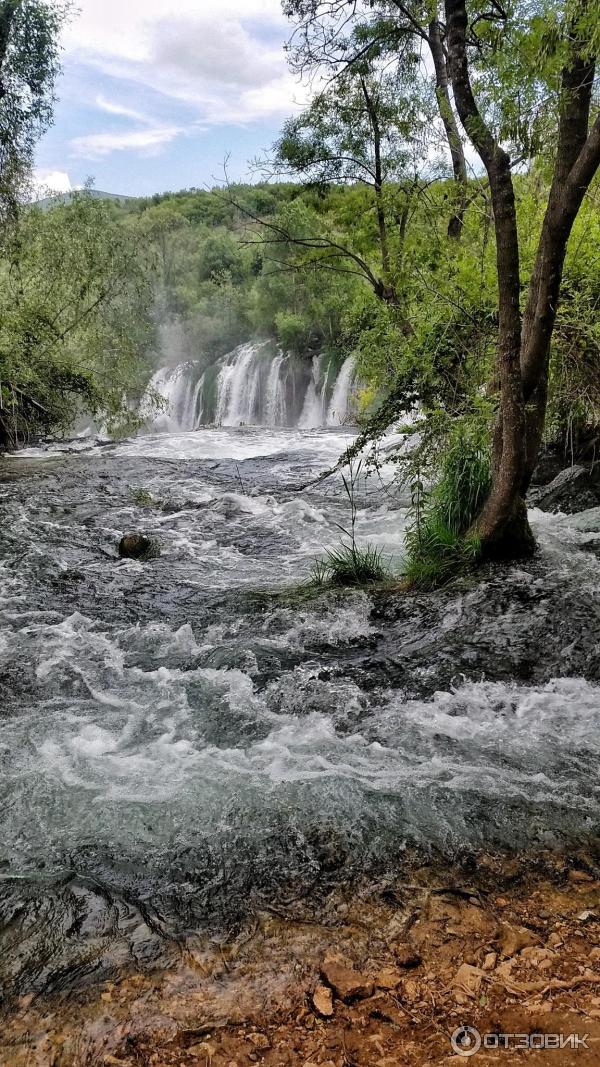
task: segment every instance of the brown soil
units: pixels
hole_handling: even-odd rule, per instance
[[[531,1050],[481,1048],[470,1062],[499,1065],[513,1059],[562,1067],[600,1066],[600,887],[593,865],[580,857],[572,866],[556,857],[537,858],[531,875],[526,862],[481,858],[476,876],[419,867],[407,881],[384,884],[345,899],[338,893],[323,904],[319,923],[301,913],[263,911],[241,935],[222,942],[187,942],[178,968],[153,975],[129,974],[75,999],[22,998],[3,1028],[0,1062],[8,1067],[86,1067],[93,1064],[127,1067],[318,1067],[412,1067],[469,1062],[452,1049],[449,1034],[466,1024],[485,1034],[532,1034],[566,1034],[586,1035],[587,1048]]]

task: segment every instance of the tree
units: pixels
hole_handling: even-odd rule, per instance
[[[124,222],[115,219],[109,203],[81,193],[70,204],[57,206],[46,212],[36,208],[24,209],[10,230],[0,262],[0,446],[10,448],[33,433],[45,433],[67,428],[79,413],[90,412],[114,426],[132,419],[128,401],[140,397],[147,381],[146,351],[150,338],[151,275],[135,220]]]
[[[393,73],[377,67],[375,57],[371,54],[350,69],[319,95],[302,115],[288,120],[276,148],[276,169],[289,170],[320,186],[332,183],[360,183],[372,189],[382,273],[373,286],[376,296],[392,304],[398,304],[398,293],[394,283],[393,242],[396,246],[396,257],[400,259],[409,209],[407,190],[419,184],[414,171],[426,120],[418,95],[409,86],[410,79],[414,83],[414,60],[408,63],[402,77],[397,67]]]
[[[54,85],[59,69],[58,33],[67,15],[67,5],[39,0],[0,0],[0,224],[13,217],[27,184],[33,160],[34,148],[40,136],[51,122],[54,100]]]
[[[510,16],[495,6],[494,17],[502,12],[502,38],[488,30],[482,40],[474,32],[474,19],[470,23],[465,0],[445,0],[450,77],[460,119],[487,172],[494,214],[499,304],[497,355],[497,383],[499,391],[499,411],[493,443],[493,473],[491,490],[473,528],[487,554],[515,556],[532,551],[534,541],[527,520],[524,498],[531,479],[543,433],[547,401],[551,342],[560,297],[564,258],[573,224],[600,163],[600,116],[591,120],[595,65],[600,39],[600,16],[594,0],[573,0],[562,13],[553,4],[537,5],[533,12],[518,4]],[[511,156],[503,140],[502,92],[498,98],[500,122],[493,128],[493,111],[477,101],[473,82],[480,68],[502,71],[505,50],[515,48],[517,59],[512,75],[497,83],[508,101],[507,113],[516,89],[514,73],[527,77],[533,95],[552,94],[558,118],[552,154],[552,178],[534,267],[527,291],[524,315],[521,311],[520,251]],[[488,9],[478,11],[479,19],[486,20]]]
[[[438,2],[427,3],[411,0],[354,0],[350,3],[340,0],[283,0],[284,13],[297,23],[289,48],[292,65],[305,76],[326,68],[333,78],[353,68],[376,50],[380,55],[403,60],[407,54],[414,53],[416,58],[423,46],[428,50],[435,77],[435,99],[451,162],[455,186],[453,209],[448,224],[448,235],[453,238],[460,238],[467,202],[467,166],[458,124],[449,89],[448,58],[445,36],[445,29]]]

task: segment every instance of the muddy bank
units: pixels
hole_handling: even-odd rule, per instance
[[[542,1062],[590,1066],[600,1061],[600,854],[558,855],[554,852],[509,858],[479,854],[475,869],[412,867],[409,880],[390,880],[353,892],[338,891],[328,897],[317,915],[293,903],[264,909],[234,937],[217,939],[188,938],[171,968],[147,976],[130,971],[79,996],[23,997],[4,1021],[2,1063],[16,1067],[60,1067],[168,1065],[302,1067],[388,1067],[463,1062],[453,1051],[449,1035],[466,1024],[485,1034],[513,1033],[538,1035],[559,1033],[584,1037],[588,1048],[502,1053]],[[498,1048],[479,1052],[474,1062],[499,1062]]]

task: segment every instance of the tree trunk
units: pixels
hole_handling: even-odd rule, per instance
[[[365,80],[362,76],[360,80],[373,135],[374,163],[374,187],[382,266],[382,274],[384,290],[392,292],[387,224],[383,199],[383,173],[381,151],[381,132],[376,104],[371,97]]]
[[[448,236],[457,239],[461,236],[467,203],[467,175],[465,155],[456,119],[450,98],[448,69],[443,44],[441,27],[438,18],[433,18],[429,23],[427,39],[433,60],[436,80],[436,97],[450,152],[456,188],[454,210],[448,224]]]
[[[519,250],[510,162],[480,115],[471,87],[466,46],[467,17],[465,0],[446,0],[450,70],[459,116],[488,173],[493,205],[496,237],[500,319],[497,362],[501,401],[494,442],[492,490],[474,527],[485,554],[513,558],[532,552],[535,543],[527,520],[525,500],[542,437],[546,410],[551,340],[556,317],[568,240],[580,206],[600,163],[600,116],[588,133],[595,65],[589,54],[589,42],[581,39],[592,0],[579,0],[566,31],[572,57],[562,73],[558,142],[553,179],[521,330],[519,323]]]
[[[433,6],[435,13],[426,28],[422,25],[414,11],[402,0],[391,0],[405,19],[408,32],[416,36],[426,42],[430,50],[434,66],[436,82],[436,98],[450,153],[455,183],[455,197],[454,210],[448,225],[448,236],[457,239],[461,236],[467,203],[467,170],[463,146],[457,121],[449,91],[450,79],[442,25],[438,17],[438,1]]]
[[[582,173],[577,177],[576,165],[586,147],[595,70],[594,60],[580,53],[577,40],[571,39],[573,58],[562,74],[558,145],[552,184],[530,286],[523,324],[522,347],[522,366],[524,393],[527,406],[527,453],[522,492],[527,492],[535,466],[543,434],[546,413],[551,342],[559,301],[565,255],[572,227],[591,178]],[[573,170],[576,177],[575,185],[569,180]]]
[[[515,200],[509,156],[497,142],[480,114],[471,87],[466,48],[467,18],[465,0],[445,0],[450,71],[456,104],[460,118],[487,171],[490,186],[496,238],[496,256],[499,298],[499,322],[496,366],[500,395],[499,418],[494,437],[493,476],[491,491],[473,531],[480,537],[484,551],[497,555],[531,553],[533,542],[520,496],[525,464],[526,438],[526,419],[520,363],[521,344],[519,248]]]

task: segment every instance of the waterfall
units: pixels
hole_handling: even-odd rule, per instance
[[[280,352],[272,362],[269,372],[266,385],[265,408],[266,424],[271,426],[286,425],[286,398],[283,383],[280,376],[281,367],[286,357]]]
[[[201,425],[203,416],[203,404],[198,412],[198,403],[200,398],[203,398],[203,391],[206,371],[204,372],[199,379],[195,388],[191,405],[190,414],[192,421],[192,426],[189,428],[195,428],[196,422]]]
[[[257,389],[256,370],[253,366],[257,353],[257,346],[247,343],[237,350],[237,356],[234,362],[226,368],[227,374],[223,376],[219,375],[218,384],[219,388],[217,408],[217,422],[227,425],[237,425],[252,421],[254,403]]]
[[[307,390],[301,414],[298,423],[298,427],[304,429],[316,428],[324,425],[326,378],[319,390],[319,384],[321,380],[321,355],[313,357],[311,378]]]
[[[327,426],[339,426],[346,422],[348,415],[348,408],[349,398],[354,380],[354,357],[348,357],[341,368],[334,387],[326,418]]]
[[[141,409],[142,418],[149,410],[149,394],[153,393],[158,394],[164,399],[165,405],[163,410],[151,416],[154,428],[160,432],[176,432],[177,430],[193,428],[194,418],[190,396],[193,384],[189,379],[187,373],[187,365],[182,365],[176,368],[163,367],[156,372],[149,383],[146,396],[142,402]]]
[[[148,390],[161,394],[167,404],[165,410],[152,416],[149,412],[149,397],[142,402],[140,413],[148,412],[147,419],[158,432],[187,431],[210,425],[238,426],[242,425],[291,426],[307,429],[342,425],[347,419],[349,398],[354,380],[354,364],[351,357],[345,361],[335,382],[331,373],[332,361],[320,355],[313,356],[312,362],[282,352],[270,342],[244,344],[210,364],[191,361],[175,367],[162,367],[152,378]]]

